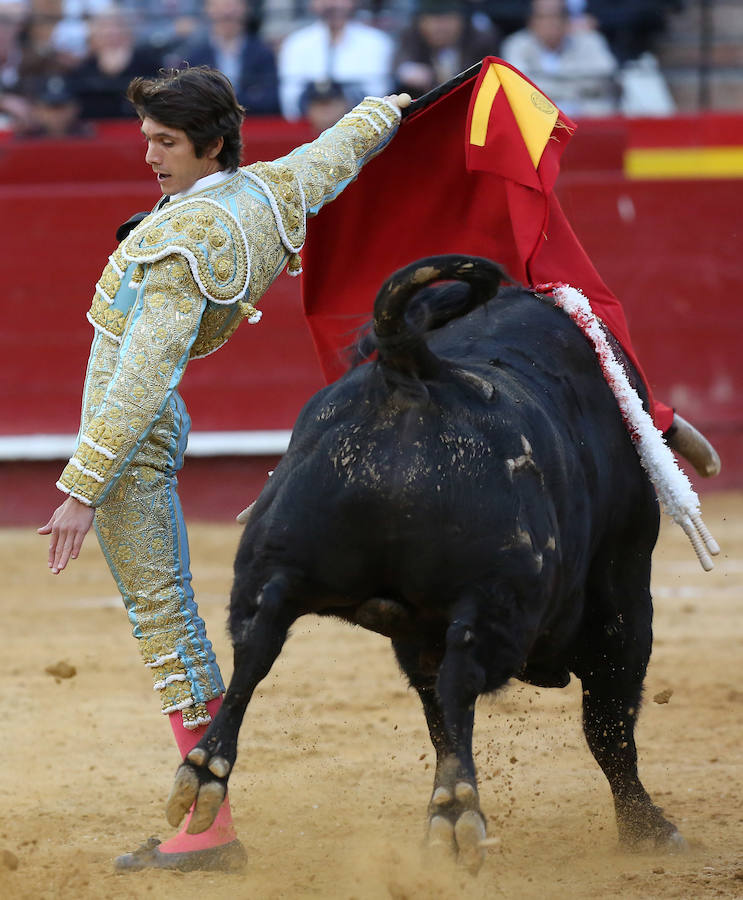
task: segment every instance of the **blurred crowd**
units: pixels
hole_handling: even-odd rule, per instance
[[[616,114],[661,115],[673,112],[673,104],[652,51],[669,15],[683,0],[367,0],[155,0],[0,0],[0,129],[27,136],[92,134],[96,120],[130,117],[134,114],[124,97],[127,84],[135,75],[152,76],[162,68],[209,64],[228,75],[248,116],[281,115],[288,119],[308,118],[318,131],[330,125],[364,96],[406,91],[417,97],[488,55],[498,55],[522,70],[571,117]]]

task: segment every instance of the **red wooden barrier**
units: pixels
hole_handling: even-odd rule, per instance
[[[672,159],[675,150],[735,148],[743,161],[743,116],[706,116],[659,120],[607,120],[582,123],[565,154],[558,190],[567,214],[604,278],[625,304],[637,351],[657,394],[705,429],[723,456],[723,475],[707,487],[743,486],[743,363],[743,309],[737,293],[741,277],[739,245],[743,220],[743,179],[733,171],[724,177],[640,180],[625,177],[626,150],[667,148]],[[40,433],[72,434],[77,428],[82,378],[92,331],[85,318],[95,282],[115,244],[114,229],[136,210],[150,208],[160,194],[143,160],[144,148],[135,122],[103,124],[93,138],[43,141],[0,140],[0,245],[2,249],[3,320],[0,334],[0,436]],[[290,428],[303,402],[323,383],[300,309],[298,281],[282,275],[261,303],[265,318],[256,327],[245,324],[222,351],[189,367],[182,387],[196,430],[222,431]],[[235,512],[234,473],[241,471],[251,482],[246,494],[254,493],[275,460],[230,461],[189,463],[184,474],[184,496],[192,493],[192,514],[214,517]],[[30,489],[61,464],[0,464],[0,522],[36,520],[59,495],[50,487]],[[246,161],[276,158],[311,136],[305,125],[269,119],[245,125]],[[207,469],[212,473],[209,492],[201,491]]]

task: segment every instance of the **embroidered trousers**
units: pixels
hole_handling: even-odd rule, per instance
[[[181,710],[186,727],[194,728],[211,720],[204,704],[224,692],[224,686],[203,621],[199,615],[192,591],[188,540],[177,489],[177,473],[181,467],[191,421],[180,395],[175,391],[149,436],[105,501],[96,511],[95,526],[102,549],[122,596],[145,663],[152,670],[155,690],[161,694],[163,714]]]

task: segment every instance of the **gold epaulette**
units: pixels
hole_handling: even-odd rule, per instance
[[[263,191],[271,206],[277,227],[283,246],[289,254],[288,271],[290,275],[298,275],[301,271],[301,259],[299,254],[305,242],[306,230],[306,203],[303,188],[297,175],[289,166],[279,163],[257,162],[240,170],[246,175]]]
[[[130,233],[121,246],[125,260],[141,263],[151,263],[175,254],[183,256],[187,261],[194,278],[204,296],[217,303],[234,303],[245,296],[250,278],[250,261],[247,240],[239,222],[227,209],[209,198],[199,197],[170,202],[161,210],[148,217]]]

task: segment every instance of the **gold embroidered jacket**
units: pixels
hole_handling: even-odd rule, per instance
[[[81,426],[76,449],[56,486],[88,505],[99,506],[137,452],[142,448],[182,377],[188,360],[214,352],[231,336],[242,320],[259,321],[258,301],[288,261],[290,274],[301,272],[299,254],[305,238],[306,216],[314,214],[356,178],[363,164],[382,150],[398,128],[399,110],[385,99],[367,98],[316,140],[275,161],[239,168],[232,177],[215,186],[170,203],[146,217],[113,252],[97,285],[88,317],[95,330],[84,390]]]

